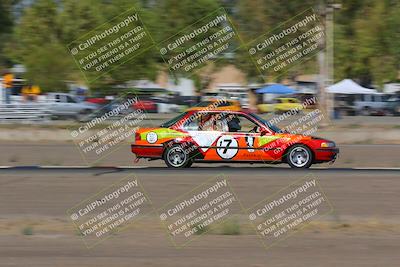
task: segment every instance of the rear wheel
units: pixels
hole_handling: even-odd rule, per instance
[[[370,116],[371,115],[371,111],[369,107],[364,107],[361,111],[361,115],[364,116]]]
[[[400,105],[396,106],[398,107],[395,107],[394,111],[394,115],[396,116],[400,116]]]
[[[172,146],[168,148],[167,149],[164,155],[164,160],[167,166],[171,168],[181,168],[190,167],[193,163],[185,151],[181,146],[177,144]]]
[[[75,117],[76,120],[80,122],[87,122],[89,120],[89,116],[88,116],[91,112],[91,110],[87,109],[85,110],[83,110],[78,113]]]
[[[300,145],[295,145],[288,150],[286,157],[288,164],[293,168],[308,168],[311,166],[313,158],[311,150],[306,146],[302,145],[298,144]]]

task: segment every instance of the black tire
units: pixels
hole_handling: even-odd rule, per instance
[[[59,118],[59,116],[54,115],[50,115],[50,119],[53,120],[58,120]]]
[[[365,116],[369,116],[371,115],[371,111],[369,107],[365,107],[361,110],[360,115]]]
[[[192,161],[190,157],[185,151],[179,144],[176,144],[169,147],[167,147],[165,152],[163,158],[166,164],[169,168],[186,168],[191,166],[193,162]]]
[[[298,168],[303,169],[308,168],[312,165],[313,159],[313,155],[311,151],[307,146],[299,144],[293,145],[295,146],[290,147],[286,154],[286,160],[288,164],[289,164],[291,168]]]
[[[396,116],[400,116],[400,105],[399,105],[393,108],[393,115]]]
[[[93,113],[92,112],[92,110],[88,109],[84,110],[83,110],[78,113],[75,117],[75,119],[79,122],[85,122],[89,121],[89,114]]]
[[[185,168],[190,168],[192,166],[193,162],[194,161],[190,159],[186,165],[185,164]]]

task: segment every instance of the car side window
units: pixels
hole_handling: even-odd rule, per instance
[[[200,121],[198,116],[195,116],[191,117],[183,124],[182,129],[188,131],[198,131],[199,129],[199,127]]]
[[[67,103],[67,99],[65,95],[60,95],[60,102],[65,103]]]
[[[209,114],[204,114],[201,118],[199,125],[199,129],[203,131],[219,131],[221,127],[220,120],[221,119],[219,114],[217,113],[213,113]]]
[[[183,130],[190,131],[202,131],[209,130],[212,126],[210,121],[211,115],[204,113],[196,113],[191,116],[182,126]]]
[[[67,97],[67,102],[70,103],[76,103],[76,102],[72,97],[68,96]]]
[[[188,131],[216,131],[227,132],[228,130],[228,124],[223,113],[204,113],[200,114],[198,113],[183,124],[182,129]]]
[[[248,133],[252,132],[254,133],[259,132],[260,129],[259,129],[258,125],[245,116],[241,115],[242,114],[236,115],[232,114],[227,116],[227,121],[228,131],[231,132],[237,132]]]

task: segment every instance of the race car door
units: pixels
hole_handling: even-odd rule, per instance
[[[266,138],[261,136],[262,126],[243,114],[229,114],[219,120],[221,124],[226,123],[226,126],[220,127],[225,129],[216,140],[215,143],[207,153],[205,159],[208,160],[237,161],[247,161],[251,162],[269,160],[268,154],[264,153],[263,149],[260,145],[260,138],[264,140]]]

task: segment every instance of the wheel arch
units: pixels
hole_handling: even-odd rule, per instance
[[[184,143],[185,143],[189,144],[186,146],[192,146],[197,147],[192,151],[190,152],[189,156],[198,155],[202,155],[200,152],[200,151],[196,144],[195,144],[191,141],[185,141],[174,139],[166,141],[163,144],[162,142],[163,147],[164,147],[162,155],[162,157],[163,159],[168,148],[173,146],[176,145],[180,145]]]
[[[285,149],[282,155],[282,162],[287,163],[287,159],[288,151],[293,147],[296,145],[302,145],[306,147],[311,151],[312,161],[313,162],[315,162],[315,155],[316,157],[314,150],[307,144],[303,142],[300,142],[292,144]]]

